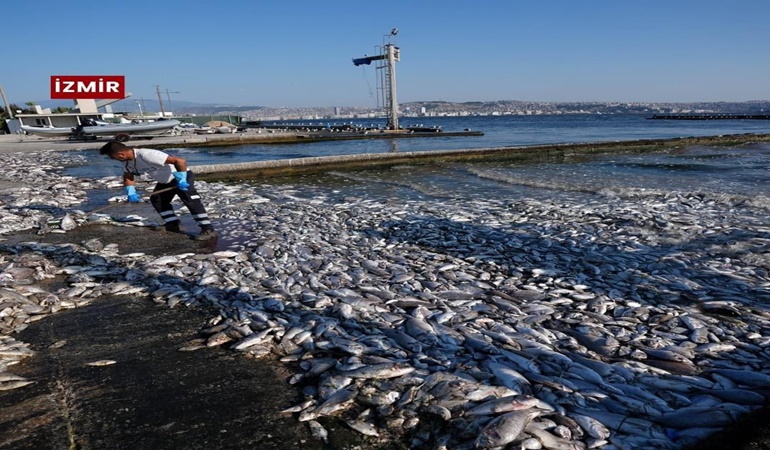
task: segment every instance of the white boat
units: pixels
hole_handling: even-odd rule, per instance
[[[67,137],[71,139],[85,139],[83,140],[95,139],[101,136],[111,136],[120,141],[127,141],[132,135],[153,136],[167,133],[180,124],[179,120],[169,119],[161,119],[150,122],[143,122],[119,124],[114,124],[102,122],[98,122],[91,119],[86,119],[82,125],[75,127],[35,127],[22,125],[21,129],[30,134],[48,137]]]
[[[217,131],[216,130],[212,128],[204,126],[205,127],[199,127],[192,130],[196,134],[213,134]]]
[[[41,136],[50,137],[67,137],[73,134],[74,127],[66,128],[68,127],[36,127],[25,125],[21,125],[21,129],[27,133]]]
[[[209,128],[212,132],[220,134],[229,134],[237,132],[237,126],[231,123],[223,121],[215,120],[214,121],[210,121],[204,124],[204,126]]]

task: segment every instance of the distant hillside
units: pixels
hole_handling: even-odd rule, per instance
[[[252,111],[265,109],[267,107],[261,106],[243,106],[221,105],[196,105],[192,104],[187,106],[175,107],[175,113],[182,114],[212,115],[240,113],[247,111]]]
[[[421,111],[423,107],[427,111],[446,113],[457,113],[488,114],[494,112],[537,112],[545,114],[556,113],[645,114],[649,113],[682,112],[748,113],[770,113],[770,101],[724,102],[669,103],[627,102],[543,102],[508,100],[500,100],[485,102],[461,102],[427,101],[401,103],[399,108],[403,111],[411,110],[413,112]]]
[[[436,101],[405,102],[398,105],[402,116],[433,116],[502,115],[607,114],[633,114],[648,115],[666,113],[720,113],[743,114],[767,114],[770,110],[770,101],[729,102],[675,103],[614,102],[542,102],[506,100],[483,102],[458,102]],[[233,114],[240,115],[249,120],[333,119],[342,117],[363,118],[384,117],[384,108],[341,107],[291,108],[279,108],[261,107],[255,110],[245,106],[234,110],[223,107],[216,111],[220,114]]]
[[[420,115],[424,112],[431,115],[544,114],[640,114],[663,113],[723,113],[746,114],[770,114],[770,100],[760,100],[741,102],[652,103],[642,102],[542,102],[511,100],[458,102],[427,100],[401,103],[398,108],[404,115]],[[226,114],[239,115],[249,118],[256,118],[273,116],[292,117],[333,117],[337,115],[379,115],[385,108],[363,107],[292,107],[242,106],[219,104],[206,104],[172,99],[171,103],[163,101],[164,111],[172,111],[178,115],[221,115]],[[129,98],[112,104],[112,110],[116,112],[139,113],[156,113],[160,111],[158,99],[140,98]],[[64,100],[58,101],[47,100],[38,102],[43,108],[72,107],[74,102]]]

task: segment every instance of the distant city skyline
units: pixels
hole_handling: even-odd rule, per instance
[[[197,0],[157,2],[143,1],[97,3],[75,0],[63,4],[50,0],[5,5],[10,18],[3,26],[6,36],[0,82],[10,102],[20,104],[47,100],[49,77],[56,74],[125,75],[127,88],[134,98],[154,99],[158,88],[173,101],[278,107],[376,106],[378,73],[374,65],[355,67],[351,59],[376,53],[393,27],[400,31],[391,41],[401,48],[401,61],[397,65],[398,103],[429,101],[471,102],[504,99],[545,102],[596,101],[674,103],[764,100],[770,98],[770,63],[765,56],[770,30],[765,23],[770,14],[770,1],[740,0],[728,3],[714,0],[651,0],[643,3],[619,2],[613,0],[528,2],[489,0],[477,6],[455,0],[410,2],[394,0],[385,3],[348,1],[328,2],[294,1],[291,8],[278,1],[244,2],[222,7]]]

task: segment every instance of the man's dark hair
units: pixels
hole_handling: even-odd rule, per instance
[[[111,155],[125,149],[130,148],[123,143],[116,141],[110,141],[103,146],[102,146],[99,152],[102,155]]]

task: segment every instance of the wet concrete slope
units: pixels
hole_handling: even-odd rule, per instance
[[[113,297],[76,310],[66,311],[37,322],[17,335],[20,340],[33,343],[37,354],[14,368],[15,373],[38,381],[33,386],[0,393],[0,449],[159,449],[322,448],[294,418],[275,413],[295,403],[297,394],[286,388],[286,383],[270,365],[253,361],[220,349],[207,349],[182,353],[177,348],[197,335],[206,318],[199,311],[161,307],[145,299]],[[116,361],[109,365],[88,365],[100,361]]]
[[[255,360],[221,347],[205,348],[190,352],[178,351],[187,342],[198,337],[214,312],[180,305],[172,309],[144,297],[115,296],[100,298],[81,308],[61,311],[34,322],[12,337],[30,345],[36,354],[9,368],[9,372],[36,381],[29,386],[0,392],[0,450],[68,450],[181,449],[374,449],[381,445],[335,422],[320,419],[329,432],[328,444],[310,435],[307,424],[279,412],[302,401],[299,388],[288,383],[290,368],[272,358]],[[30,241],[54,244],[99,238],[104,244],[117,243],[122,252],[144,252],[158,256],[183,252],[209,253],[213,250],[208,242],[195,242],[185,235],[151,231],[143,228],[87,225],[63,234],[38,235],[29,232],[3,237],[2,245]],[[88,365],[99,361],[116,361],[108,365]]]

